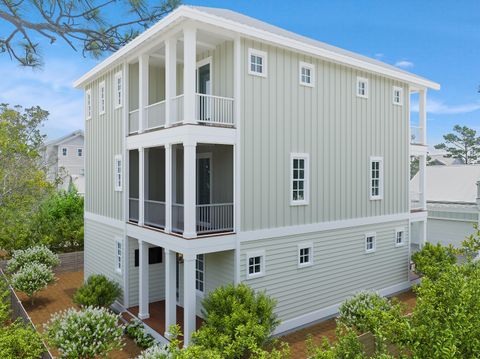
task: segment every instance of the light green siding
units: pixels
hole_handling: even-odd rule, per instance
[[[226,41],[215,47],[215,50],[210,50],[200,53],[197,57],[198,61],[211,57],[212,57],[212,67],[213,71],[211,80],[213,80],[212,87],[212,95],[227,97],[233,98],[233,83],[234,73],[233,68],[234,64],[233,55],[233,41]]]
[[[404,87],[404,95],[408,94],[407,86],[386,78],[249,40],[242,40],[241,53],[241,204],[242,230],[252,230],[337,220],[408,212],[408,174],[409,168],[408,105],[398,106],[392,103],[392,85]],[[290,153],[308,153],[310,157],[310,203],[305,206],[290,206]],[[369,156],[384,156],[385,186],[383,200],[373,201],[369,200]],[[251,47],[267,52],[268,73],[266,78],[247,74],[248,49]],[[314,88],[299,85],[299,61],[314,63],[316,71]],[[355,92],[357,75],[369,79],[369,99],[359,98]]]
[[[379,290],[408,281],[408,221],[395,222],[300,235],[266,239],[258,241],[241,242],[240,269],[241,280],[256,290],[264,290],[277,300],[276,311],[282,321],[318,310],[341,302],[347,297],[360,290]],[[265,250],[265,276],[254,279],[246,279],[246,252]],[[298,243],[313,242],[314,263],[311,267],[298,268]],[[372,253],[365,253],[365,233],[376,232],[376,251]],[[395,247],[395,228],[405,228],[406,244],[400,247]]]

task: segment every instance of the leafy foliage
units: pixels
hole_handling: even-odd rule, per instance
[[[467,261],[472,261],[478,259],[480,255],[480,229],[478,224],[474,224],[475,233],[474,233],[469,236],[462,242],[462,246],[458,252],[465,257]]]
[[[8,261],[7,271],[11,273],[15,272],[19,270],[28,264],[35,263],[40,263],[52,268],[56,266],[60,263],[58,256],[45,246],[35,246],[24,250],[20,249],[13,252],[12,259]]]
[[[51,319],[45,326],[46,334],[49,342],[58,349],[64,358],[93,358],[106,356],[111,350],[123,348],[122,336],[123,334],[123,327],[118,325],[119,317],[104,308],[87,307],[79,311],[72,308],[62,312],[54,314]]]
[[[306,343],[307,347],[307,351],[310,359],[362,359],[367,358],[364,352],[364,348],[358,337],[357,333],[352,329],[351,329],[341,324],[337,326],[336,333],[338,341],[332,344],[327,338],[323,338],[323,341],[321,345],[317,347],[314,345],[311,337],[308,338]]]
[[[435,148],[445,150],[447,153],[446,157],[451,157],[462,160],[466,164],[473,164],[480,156],[480,139],[475,130],[465,126],[455,125],[453,129],[454,133],[449,133],[443,136],[445,142],[435,146]]]
[[[79,305],[84,306],[105,307],[109,307],[117,299],[121,292],[121,288],[117,282],[110,280],[105,275],[91,275],[87,280],[85,284],[80,287],[76,292],[73,298],[74,302]]]
[[[412,260],[415,265],[415,271],[416,273],[433,279],[438,277],[441,272],[453,265],[457,262],[457,251],[451,246],[446,247],[438,243],[435,245],[427,242],[421,250],[412,255]]]
[[[126,333],[129,337],[133,339],[138,346],[144,349],[149,348],[155,345],[156,341],[148,332],[147,334],[141,321],[136,319],[127,324],[126,329]]]
[[[24,293],[33,300],[34,294],[39,291],[47,287],[48,284],[52,283],[55,279],[51,268],[42,263],[34,262],[25,265],[12,275],[11,280],[11,284],[15,289]]]
[[[45,350],[45,348],[41,340],[40,334],[32,327],[24,325],[20,320],[18,320],[7,326],[2,326],[0,329],[0,357],[7,359],[7,358],[38,359]]]

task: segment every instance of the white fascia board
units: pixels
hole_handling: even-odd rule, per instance
[[[186,6],[181,6],[175,10],[129,43],[88,72],[74,83],[74,87],[80,88],[95,75],[106,68],[113,63],[129,53],[136,47],[140,45],[182,17],[207,23],[250,37],[256,38],[264,41],[269,42],[281,47],[287,47],[299,52],[324,58],[336,62],[356,67],[363,70],[374,72],[414,85],[421,87],[439,90],[440,86],[438,83],[401,71],[386,68],[380,65],[374,64],[343,54],[330,50],[324,49],[308,44],[304,42],[292,39],[230,20]]]

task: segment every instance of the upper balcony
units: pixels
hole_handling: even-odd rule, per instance
[[[234,93],[234,39],[215,33],[186,26],[183,31],[171,36],[130,62],[128,66],[128,134],[132,135],[184,124],[191,124],[230,127],[235,127],[233,91]]]

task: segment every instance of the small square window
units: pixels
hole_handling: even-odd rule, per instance
[[[259,277],[264,275],[265,269],[264,271],[265,265],[265,255],[263,251],[259,252],[247,253],[247,279]]]
[[[262,51],[250,48],[248,52],[248,74],[255,75],[265,77],[267,73],[267,53]]]
[[[393,87],[393,103],[397,105],[403,105],[403,89],[399,87]]]
[[[83,148],[77,148],[77,155],[78,157],[82,157],[83,155]]]
[[[403,246],[405,243],[405,230],[402,228],[395,230],[395,246],[398,247]]]
[[[299,81],[301,85],[312,87],[314,86],[315,76],[315,68],[313,64],[306,63],[304,62],[300,62],[299,77]]]
[[[309,266],[313,264],[313,244],[311,243],[307,243],[305,244],[299,244],[298,247],[298,266],[299,268]]]
[[[356,91],[357,97],[368,98],[368,79],[360,77],[357,77],[357,86]]]
[[[366,234],[365,237],[365,252],[368,253],[375,252],[376,248],[376,235],[372,233],[370,234]]]
[[[65,147],[63,148],[62,149],[62,156],[67,156],[68,152],[67,148]]]

